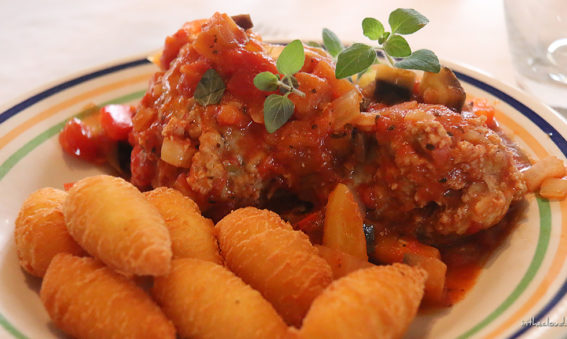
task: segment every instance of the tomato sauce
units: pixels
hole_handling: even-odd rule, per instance
[[[126,173],[130,172],[130,153],[132,149],[129,144],[129,138],[132,127],[132,115],[134,111],[134,107],[126,105],[109,105],[100,108],[96,107],[92,108],[91,112],[81,119],[73,118],[66,122],[65,126],[59,135],[59,142],[63,150],[67,153],[77,158],[96,164],[101,164],[108,163],[120,173]]]
[[[517,226],[520,220],[524,217],[524,213],[527,201],[520,201],[511,205],[510,209],[501,222],[489,229],[482,231],[467,238],[455,244],[448,246],[440,246],[442,260],[447,264],[446,287],[446,295],[440,306],[444,307],[448,307],[453,305],[464,298],[466,294],[474,285],[479,275],[482,271],[487,261],[493,256],[495,251],[502,245]]]
[[[363,106],[361,89],[347,79],[335,79],[333,59],[324,52],[306,48],[304,67],[295,76],[299,88],[306,96],[288,95],[295,107],[292,117],[274,133],[268,133],[264,125],[263,102],[272,92],[261,91],[254,86],[253,79],[258,73],[266,71],[277,73],[275,57],[267,51],[277,50],[276,46],[265,44],[254,34],[237,26],[228,16],[216,13],[210,20],[188,23],[179,32],[167,38],[160,62],[161,70],[154,75],[146,94],[131,116],[132,109],[103,109],[102,127],[96,134],[78,122],[65,129],[60,135],[61,145],[88,160],[100,157],[98,146],[105,145],[92,135],[113,141],[127,139],[133,147],[131,154],[131,181],[142,190],[160,186],[174,187],[195,201],[205,216],[218,220],[234,209],[245,206],[257,206],[274,210],[307,234],[314,243],[321,243],[325,205],[330,193],[340,182],[354,191],[364,212],[369,256],[378,264],[405,262],[407,255],[422,256],[446,266],[446,293],[436,306],[449,306],[460,300],[473,285],[487,260],[514,227],[519,203],[525,191],[516,165],[518,153],[498,133],[490,106],[483,101],[472,101],[466,111],[457,113],[444,106],[419,103],[419,98],[392,106],[371,102]],[[193,96],[203,74],[212,68],[223,81],[225,88],[220,102],[203,107]],[[504,216],[511,203],[512,209]]]

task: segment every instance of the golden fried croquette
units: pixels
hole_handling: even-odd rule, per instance
[[[227,266],[246,282],[259,291],[266,299],[270,301],[288,324],[299,327],[312,302],[332,280],[332,271],[326,261],[317,255],[317,251],[304,233],[294,230],[276,214],[267,210],[261,210],[251,207],[235,210],[217,223],[216,227],[218,234],[219,245]]]
[[[157,209],[144,198],[137,188],[121,178],[104,175],[99,175],[80,180],[71,188],[63,207],[64,216],[70,234],[88,253],[97,258],[112,268],[128,274],[147,275],[163,275],[169,271],[172,253],[169,233],[162,217]]]
[[[173,321],[181,338],[222,338],[245,339],[282,338],[287,336],[287,326],[274,309],[272,305],[263,298],[260,293],[249,286],[225,267],[211,262],[191,258],[173,259],[171,272],[167,275],[155,279],[152,294],[161,306],[166,315]]]
[[[43,277],[52,258],[59,253],[68,253],[82,256],[84,252],[68,233],[65,223],[62,208],[67,192],[52,188],[43,188],[32,193],[24,202],[16,219],[14,235],[18,258],[23,269],[34,276]]]
[[[174,258],[196,258],[210,261],[221,264],[222,260],[219,253],[217,241],[214,232],[214,225],[212,221],[202,216],[196,203],[176,190],[168,188],[157,188],[144,194],[148,201],[158,209],[164,219],[170,235],[172,247],[172,253]]]
[[[318,297],[314,301],[304,320],[303,325],[299,332],[301,338],[309,339],[324,338],[348,339],[365,338],[377,338],[384,339],[401,337],[415,316],[424,290],[425,272],[419,268],[412,267],[402,264],[395,264],[387,266],[379,266],[358,270],[334,282]]]
[[[138,287],[130,280],[106,267],[96,259],[86,257],[82,258],[67,254],[59,254],[52,261],[47,271],[40,290],[40,297],[53,322],[66,333],[77,338],[175,338],[175,328],[147,293]]]

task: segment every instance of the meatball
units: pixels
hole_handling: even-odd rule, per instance
[[[366,183],[365,192],[371,197],[368,201],[374,217],[387,223],[400,223],[400,219],[419,235],[431,236],[436,233],[442,235],[465,235],[487,228],[499,222],[507,211],[512,201],[522,198],[526,191],[526,187],[511,150],[498,133],[488,128],[482,118],[468,112],[456,113],[444,106],[410,102],[377,110],[376,152],[375,171],[371,179]]]
[[[446,106],[420,103],[425,100],[413,92],[412,77],[406,82],[410,101],[387,107],[375,98],[361,98],[364,91],[347,79],[335,79],[334,60],[324,50],[305,48],[305,65],[295,76],[304,98],[291,94],[295,109],[291,119],[273,133],[267,133],[263,118],[263,103],[269,93],[258,90],[253,83],[254,76],[262,71],[277,72],[275,59],[281,48],[261,41],[256,35],[242,29],[228,16],[217,13],[207,21],[184,25],[180,31],[166,40],[160,71],[156,73],[133,118],[132,182],[141,188],[164,186],[174,187],[192,198],[206,215],[217,221],[236,208],[251,206],[264,207],[299,205],[314,209],[323,209],[330,193],[338,183],[344,183],[357,193],[370,221],[380,223],[398,232],[425,238],[467,235],[494,225],[503,217],[512,201],[522,197],[526,188],[511,150],[496,131],[489,128],[487,122],[465,108],[459,113]],[[209,69],[214,69],[227,87],[218,103],[202,106],[193,96],[201,76]]]

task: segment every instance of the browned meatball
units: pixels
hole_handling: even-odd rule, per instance
[[[406,223],[422,236],[437,233],[443,235],[454,234],[458,235],[469,234],[496,224],[506,213],[511,202],[521,198],[526,193],[526,187],[511,150],[497,133],[487,127],[482,118],[466,111],[461,114],[452,111],[444,106],[421,104],[411,102],[385,108],[374,113],[380,116],[377,121],[375,171],[364,187],[367,205],[375,211],[371,212],[376,219],[389,223]]]
[[[522,197],[526,189],[511,151],[498,133],[488,127],[483,119],[463,109],[461,114],[441,105],[422,104],[412,101],[388,107],[382,102],[368,102],[358,87],[347,79],[335,79],[333,59],[324,51],[307,48],[304,67],[295,75],[299,87],[305,94],[304,98],[292,94],[288,97],[295,103],[294,115],[274,133],[267,133],[263,118],[263,102],[269,93],[258,90],[253,83],[254,76],[263,71],[277,72],[273,52],[281,49],[261,41],[253,34],[238,27],[230,17],[218,13],[208,20],[189,23],[167,40],[162,56],[161,71],[156,73],[133,118],[132,182],[141,188],[164,186],[174,187],[192,198],[206,215],[218,220],[234,209],[247,206],[287,208],[278,198],[284,196],[287,203],[307,202],[303,207],[324,208],[329,194],[338,183],[344,183],[358,194],[367,211],[367,218],[397,232],[427,238],[465,235],[490,227],[502,218],[512,201]],[[199,79],[207,69],[214,69],[226,87],[218,104],[203,106],[193,96]],[[410,91],[413,99],[424,100]]]

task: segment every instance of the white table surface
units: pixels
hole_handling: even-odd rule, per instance
[[[186,21],[211,16],[216,10],[231,14],[250,13],[255,24],[266,39],[321,39],[321,28],[328,27],[343,40],[369,42],[362,34],[360,23],[363,17],[372,16],[386,23],[389,12],[398,7],[415,8],[430,19],[430,24],[408,38],[413,49],[430,48],[440,57],[479,69],[510,85],[515,86],[514,71],[508,49],[502,1],[498,0],[373,0],[369,1],[297,0],[275,1],[233,0],[229,1],[211,0],[190,1],[170,0],[157,1],[113,0],[0,0],[0,107],[5,105],[41,86],[87,69],[160,48],[166,36],[173,33]]]
[[[502,0],[496,0],[340,0],[284,0],[280,1],[236,0],[227,1],[215,0],[34,0],[0,0],[0,107],[4,107],[39,87],[85,70],[133,56],[138,56],[161,47],[166,36],[173,33],[186,21],[210,16],[216,11],[233,14],[250,13],[254,22],[266,40],[272,39],[279,40],[299,38],[306,40],[320,40],[322,27],[329,27],[344,41],[367,41],[362,34],[360,23],[365,16],[375,17],[386,23],[389,12],[398,7],[415,8],[430,19],[430,23],[423,29],[408,38],[413,49],[428,48],[436,52],[439,57],[480,70],[517,89],[514,70],[509,55]]]

